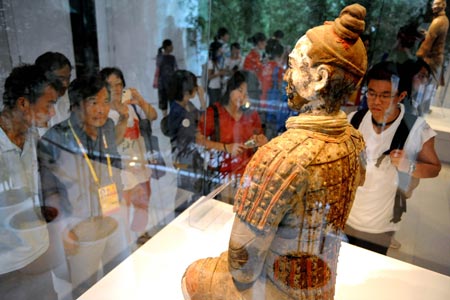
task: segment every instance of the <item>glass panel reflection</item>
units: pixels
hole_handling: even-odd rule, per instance
[[[334,20],[342,9],[354,1],[226,1],[222,0],[132,1],[20,1],[2,0],[0,4],[0,93],[4,95],[0,105],[0,276],[0,291],[4,297],[27,299],[38,293],[47,299],[75,299],[143,245],[176,217],[204,196],[221,190],[214,198],[232,205],[247,165],[260,148],[286,132],[286,120],[300,114],[288,106],[286,73],[290,65],[289,56],[298,38],[325,20]],[[408,211],[402,215],[402,224],[395,236],[399,243],[385,240],[388,256],[399,258],[448,275],[446,244],[430,249],[424,245],[448,240],[448,211],[443,206],[448,193],[449,99],[448,46],[431,49],[432,37],[436,37],[442,47],[446,36],[442,30],[436,35],[436,22],[445,27],[445,12],[449,9],[443,0],[387,1],[364,1],[358,2],[367,8],[365,31],[360,35],[367,51],[369,68],[382,61],[401,63],[402,77],[408,78],[407,95],[402,101],[405,111],[424,118],[437,135],[433,138],[442,169],[437,178],[421,181],[408,201]],[[361,88],[343,100],[342,110],[347,113],[366,108],[373,102],[389,98],[362,82]],[[76,83],[87,74],[103,74],[99,83],[104,89],[99,97],[90,83],[77,105],[70,97],[70,90],[77,91]],[[208,214],[210,207],[204,207],[193,214],[190,226],[203,230],[211,227],[217,215],[213,208],[203,223],[203,214]],[[25,63],[39,65],[43,70],[20,75],[21,88],[18,82],[6,83],[14,68]],[[412,163],[404,166],[403,171],[414,172],[417,165]],[[385,125],[390,121],[379,118],[375,121]],[[72,132],[79,136],[81,148]],[[332,239],[343,238],[337,232]],[[388,156],[379,163],[388,163]],[[433,200],[423,205],[425,198]]]

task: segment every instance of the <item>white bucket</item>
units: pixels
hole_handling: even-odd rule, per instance
[[[131,254],[131,249],[128,242],[127,238],[126,229],[126,224],[124,220],[120,214],[115,214],[110,216],[117,222],[118,226],[114,233],[108,238],[102,258],[102,262],[104,269],[104,275],[108,272]],[[105,268],[106,265],[109,268]]]
[[[77,223],[71,226],[65,231],[64,238],[64,242],[76,249],[75,253],[66,253],[67,257],[70,275],[73,288],[81,284],[94,284],[97,278],[93,278],[98,272],[101,261],[107,240],[117,229],[117,221],[110,217],[93,217]],[[87,281],[92,279],[92,282]]]
[[[31,207],[18,211],[17,211],[10,216],[7,220],[8,226],[11,230],[16,232],[18,237],[32,245],[40,244],[47,240],[48,242],[48,236],[46,222],[42,217],[38,208]],[[44,236],[46,239],[42,240]]]
[[[51,215],[51,218],[46,218],[47,222],[47,227],[49,238],[49,246],[46,252],[37,259],[23,269],[23,272],[30,274],[35,274],[50,270],[59,266],[65,262],[65,254],[63,244],[62,235],[64,224],[61,220],[61,217],[57,209],[52,207],[44,207],[43,209],[47,211],[48,215],[47,216]]]

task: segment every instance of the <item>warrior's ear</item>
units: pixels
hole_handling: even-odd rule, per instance
[[[331,71],[330,67],[326,65],[322,64],[316,68],[314,73],[313,76],[314,81],[313,79],[314,90],[317,92],[321,90],[327,86],[330,77]]]

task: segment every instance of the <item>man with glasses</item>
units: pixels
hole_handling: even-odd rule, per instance
[[[434,148],[434,138],[436,134],[422,118],[409,115],[405,111],[404,105],[400,103],[407,95],[407,80],[399,77],[395,63],[384,62],[374,66],[368,73],[367,78],[368,85],[367,96],[368,110],[350,114],[348,117],[354,127],[358,129],[362,134],[366,143],[366,175],[364,185],[359,187],[347,222],[345,231],[351,243],[382,254],[386,254],[393,234],[400,228],[399,218],[394,211],[398,188],[405,194],[414,178],[427,178],[436,177],[439,173],[441,166]]]

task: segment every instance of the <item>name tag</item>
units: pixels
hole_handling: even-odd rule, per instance
[[[117,188],[115,183],[101,187],[98,191],[99,195],[99,199],[102,211],[103,214],[106,215],[114,211],[118,210],[120,206],[119,203]]]

